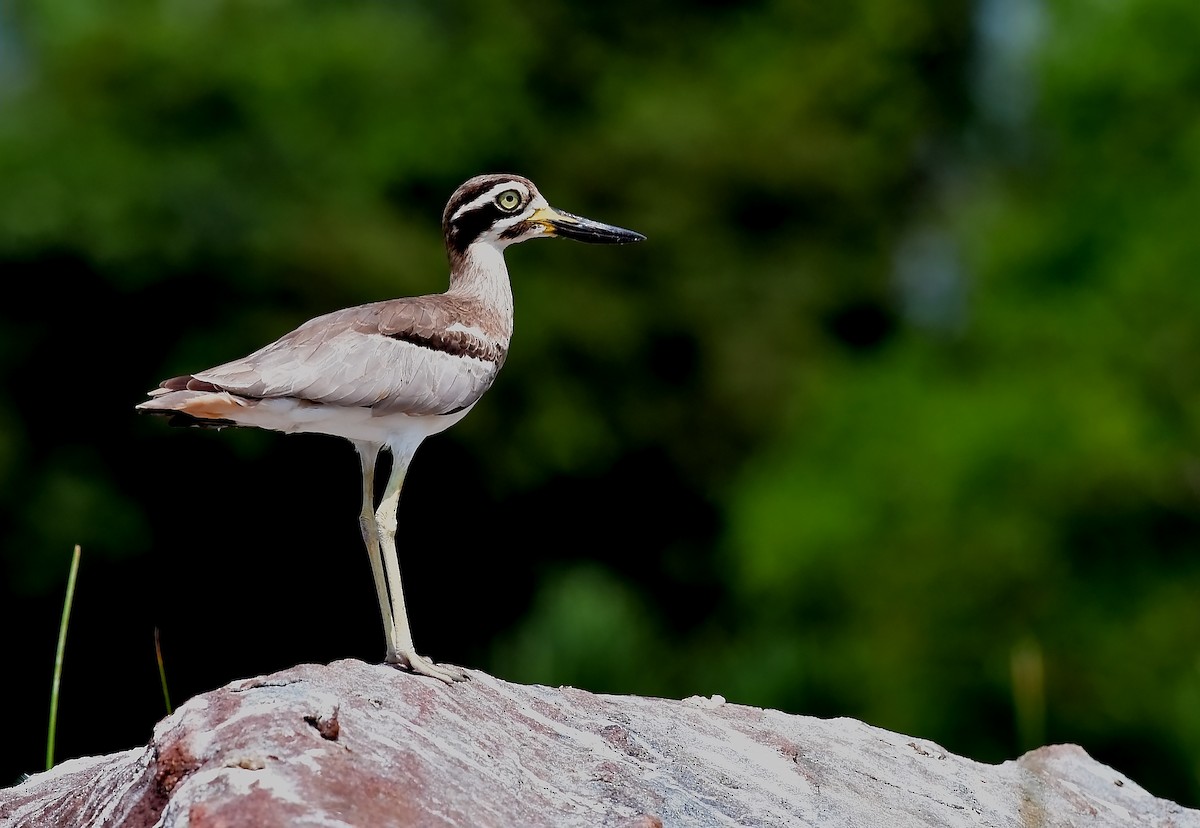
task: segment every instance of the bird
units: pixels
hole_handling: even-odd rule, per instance
[[[247,356],[202,371],[165,380],[134,408],[141,412],[169,416],[171,424],[218,428],[251,427],[287,433],[319,433],[347,439],[357,451],[361,470],[360,532],[367,550],[383,624],[386,649],[385,662],[450,684],[469,678],[462,669],[421,656],[415,650],[401,582],[396,543],[398,501],[409,465],[422,441],[462,421],[492,385],[507,356],[513,329],[513,294],[503,252],[508,246],[536,238],[558,237],[598,244],[626,244],[645,240],[642,234],[552,208],[530,179],[515,174],[486,174],[470,178],[453,192],[442,215],[442,230],[449,263],[449,283],[445,292],[378,301],[317,316]],[[377,505],[375,499],[377,461],[386,451],[393,461]]]

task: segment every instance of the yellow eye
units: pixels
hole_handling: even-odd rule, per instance
[[[503,210],[507,212],[514,212],[521,204],[521,198],[520,193],[516,190],[507,190],[498,195],[496,199],[496,204]]]

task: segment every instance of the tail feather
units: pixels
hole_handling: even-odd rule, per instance
[[[217,392],[223,390],[212,383],[200,380],[191,375],[185,375],[168,379],[160,383],[159,388],[149,392],[153,395],[159,395],[174,391],[196,391]]]
[[[168,424],[172,426],[191,426],[219,428],[240,425],[228,415],[252,402],[212,387],[211,390],[180,390],[169,388],[165,382],[162,387],[151,392],[151,398],[137,405],[136,410],[155,415],[169,416]],[[166,381],[174,384],[175,379]]]

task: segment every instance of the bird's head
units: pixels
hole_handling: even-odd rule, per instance
[[[645,237],[636,232],[584,218],[552,208],[530,180],[520,176],[505,174],[492,174],[473,177],[459,187],[451,197],[443,214],[443,228],[447,246],[452,256],[462,256],[472,244],[484,243],[502,249],[508,245],[539,237],[562,237],[590,243],[621,244],[642,241]]]

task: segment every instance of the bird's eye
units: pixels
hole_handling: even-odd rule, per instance
[[[503,210],[507,212],[515,211],[521,204],[521,198],[520,193],[516,190],[507,190],[498,195],[496,199],[497,205]]]

